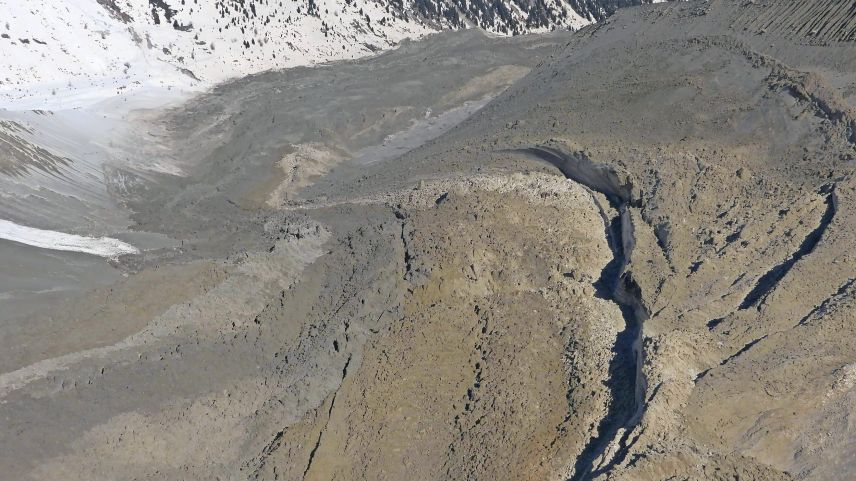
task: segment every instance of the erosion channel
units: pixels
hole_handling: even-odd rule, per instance
[[[642,292],[628,268],[634,246],[634,227],[629,208],[637,206],[641,201],[633,196],[633,186],[629,179],[620,175],[612,168],[594,163],[583,153],[556,146],[537,146],[517,151],[522,154],[532,156],[555,166],[569,179],[605,196],[608,206],[602,205],[598,195],[594,197],[604,221],[606,237],[614,258],[603,270],[595,286],[598,296],[616,303],[621,309],[625,329],[617,334],[613,349],[613,358],[610,364],[608,386],[611,396],[607,414],[601,421],[597,431],[576,461],[570,481],[584,481],[609,471],[611,467],[624,461],[629,448],[635,439],[630,439],[644,411],[647,384],[642,371],[644,352],[642,345],[643,323],[649,316],[642,298]]]

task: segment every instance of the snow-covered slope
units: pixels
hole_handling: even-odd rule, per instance
[[[0,0],[0,108],[29,109],[56,109],[71,108],[132,91],[161,88],[185,91],[204,87],[229,78],[265,70],[360,57],[388,48],[407,38],[416,38],[442,29],[476,27],[502,34],[516,34],[561,28],[576,29],[626,4],[648,3],[652,0],[66,0],[32,1]]]
[[[235,76],[266,70],[361,56],[393,45],[405,38],[421,36],[432,31],[417,22],[394,18],[384,21],[385,13],[380,4],[364,0],[345,2],[325,0],[307,1],[279,0],[58,0],[31,2],[0,0],[0,66],[0,106],[24,108],[73,107],[94,99],[144,87],[169,87],[185,89],[207,85]]]

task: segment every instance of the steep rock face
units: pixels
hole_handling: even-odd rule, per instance
[[[591,21],[600,21],[616,12],[617,9],[629,6],[633,6],[648,3],[658,3],[658,0],[566,0],[570,7],[579,15]]]
[[[509,0],[500,2],[485,0],[411,0],[416,11],[425,18],[431,19],[454,28],[476,26],[492,32],[507,34],[519,34],[561,28],[578,28],[589,23],[588,19],[573,9],[566,0]]]

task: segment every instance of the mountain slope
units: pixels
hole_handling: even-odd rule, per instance
[[[0,0],[7,21],[0,23],[0,61],[5,73],[0,76],[0,108],[70,108],[139,88],[177,88],[184,90],[203,87],[226,79],[267,70],[356,58],[395,46],[404,39],[417,38],[439,30],[478,27],[498,34],[518,34],[556,29],[576,29],[611,13],[619,6],[651,2],[647,0],[513,0],[296,0],[288,1],[256,0],[63,0],[35,3]]]

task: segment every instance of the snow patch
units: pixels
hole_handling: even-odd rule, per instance
[[[116,239],[106,237],[94,238],[23,226],[7,220],[0,219],[0,239],[4,239],[40,248],[54,250],[78,252],[109,258],[114,258],[124,254],[136,254],[140,252],[136,247]]]

